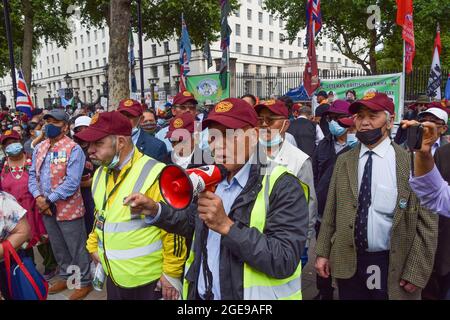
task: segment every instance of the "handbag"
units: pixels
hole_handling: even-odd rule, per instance
[[[38,271],[35,266],[31,258],[25,256],[21,258],[17,253],[9,241],[5,240],[2,244],[4,252],[4,261],[6,272],[7,285],[9,297],[12,300],[46,300],[48,295],[48,283]],[[14,261],[10,261],[12,256]]]

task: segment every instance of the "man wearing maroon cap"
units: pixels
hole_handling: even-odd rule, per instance
[[[337,159],[330,185],[326,205],[316,248],[316,269],[320,276],[327,278],[331,276],[337,280],[340,299],[364,299],[368,300],[381,299],[418,299],[431,274],[437,242],[437,218],[421,206],[418,199],[409,187],[410,161],[408,153],[395,143],[391,142],[389,133],[394,121],[394,104],[386,94],[371,92],[351,105],[349,110],[354,115],[358,138],[361,144],[341,155]]]
[[[167,161],[167,149],[164,143],[159,140],[146,132],[139,127],[139,125],[143,116],[144,108],[143,110],[142,104],[135,100],[129,99],[125,99],[120,102],[117,111],[121,113],[128,118],[132,126],[132,140],[135,146],[144,154],[159,161]]]
[[[196,167],[207,164],[212,164],[215,162],[211,157],[210,152],[201,150],[195,140],[194,134],[195,124],[195,118],[188,112],[177,116],[170,121],[169,130],[166,136],[171,142],[174,150],[170,154],[170,162],[178,165],[186,169],[189,168]]]
[[[288,108],[282,100],[268,100],[256,106],[255,110],[258,114],[258,124],[260,131],[260,136],[259,141],[262,149],[266,152],[270,165],[281,165],[286,167],[291,172],[301,181],[307,184],[309,188],[309,216],[308,239],[305,251],[302,257],[302,262],[304,266],[307,261],[307,250],[314,231],[315,222],[317,218],[317,203],[311,157],[292,144],[286,138],[286,132],[290,123],[288,117],[289,115]]]
[[[303,189],[297,178],[281,166],[276,166],[269,175],[260,162],[259,156],[264,156],[256,152],[258,141],[257,115],[253,107],[241,99],[231,98],[219,102],[209,114],[203,125],[209,128],[211,149],[216,162],[224,165],[228,171],[228,177],[220,182],[214,192],[204,192],[199,196],[197,212],[176,212],[164,203],[157,203],[140,194],[134,194],[125,201],[133,206],[133,211],[148,215],[147,220],[157,226],[191,237],[195,232],[192,255],[186,266],[186,289],[184,293],[187,299],[223,300],[262,299],[278,299],[282,298],[301,299],[300,276],[300,258],[307,238],[308,208]],[[265,284],[255,283],[255,276]],[[270,180],[271,190],[266,184]],[[286,289],[278,291],[281,286]],[[263,202],[266,198],[268,203]]]
[[[197,115],[197,106],[198,102],[190,91],[185,91],[177,94],[174,98],[172,108],[172,115],[175,117],[184,113],[188,112],[195,118]],[[172,150],[172,146],[170,142],[166,137],[169,128],[165,127],[158,132],[155,137],[159,139],[165,143],[168,151],[171,152]]]
[[[89,143],[88,152],[92,162],[100,166],[94,175],[92,191],[96,210],[96,222],[87,242],[87,249],[96,263],[101,263],[102,270],[107,274],[107,300],[151,300],[160,298],[161,292],[164,299],[177,299],[181,290],[181,277],[186,255],[186,249],[183,237],[170,234],[146,224],[140,214],[132,215],[128,206],[123,203],[125,197],[134,192],[140,192],[159,202],[162,198],[159,191],[158,176],[165,165],[141,153],[133,144],[131,136],[132,128],[129,120],[118,111],[95,114],[89,127],[76,134],[76,138]],[[155,291],[160,282],[163,291]]]

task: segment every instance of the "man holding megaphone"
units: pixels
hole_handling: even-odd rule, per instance
[[[209,182],[208,176],[221,176],[226,168],[225,178],[217,186],[215,192],[207,191],[199,193],[196,213],[191,210],[178,211],[164,202],[157,202],[139,193],[134,193],[123,202],[131,207],[131,212],[138,212],[147,216],[145,221],[167,231],[194,238],[189,258],[186,264],[183,293],[184,299],[214,299],[218,300],[243,299],[301,299],[301,266],[300,259],[307,237],[308,219],[307,188],[304,189],[298,179],[281,166],[277,166],[270,172],[266,172],[257,151],[258,140],[257,115],[252,106],[240,99],[230,98],[222,101],[213,108],[207,119],[203,121],[203,126],[209,128],[209,144],[216,164],[221,164],[218,170],[216,166],[202,168],[205,185]],[[201,176],[201,172],[192,172],[196,177]]]

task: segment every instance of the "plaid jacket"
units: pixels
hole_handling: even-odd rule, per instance
[[[432,271],[437,242],[437,232],[438,220],[437,216],[420,206],[418,199],[409,187],[410,163],[409,154],[396,144],[392,143],[396,156],[396,171],[398,191],[397,204],[395,211],[391,233],[391,240],[388,283],[389,299],[419,299],[421,289],[412,294],[408,293],[399,286],[401,278],[421,288],[425,287]],[[342,279],[349,279],[356,273],[357,257],[354,236],[355,221],[358,203],[358,163],[360,146],[339,156],[336,163],[329,189],[327,201],[316,247],[316,255],[330,259],[330,265],[333,278]],[[398,205],[400,201],[407,201],[406,208],[402,208]]]

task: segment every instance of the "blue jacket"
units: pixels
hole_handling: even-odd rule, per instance
[[[168,155],[167,149],[165,143],[149,134],[142,130],[140,132],[136,145],[140,152],[144,154],[161,162],[166,162]]]

